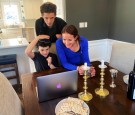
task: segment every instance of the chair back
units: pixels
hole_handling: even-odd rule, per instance
[[[17,94],[13,88],[11,84],[5,76],[0,71],[0,115],[24,115],[24,113],[21,102]]]
[[[135,58],[135,44],[127,43],[114,43],[112,47],[112,49],[110,61],[110,66],[117,69],[122,72],[126,74],[129,74],[132,69],[133,71],[133,67]]]

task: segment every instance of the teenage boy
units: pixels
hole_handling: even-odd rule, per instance
[[[52,44],[53,42],[52,47],[53,48],[55,49],[52,49],[53,52],[56,52],[53,50],[57,49],[55,47],[55,44],[54,44],[58,38],[61,38],[61,32],[64,26],[67,24],[63,19],[56,17],[56,9],[57,9],[56,5],[50,2],[46,2],[40,6],[41,17],[40,18],[36,20],[35,25],[36,34],[37,36],[40,35],[44,35],[44,38],[49,39]]]
[[[51,44],[49,40],[44,38],[44,36],[42,35],[40,35],[32,41],[28,46],[25,51],[25,52],[34,62],[37,73],[38,72],[49,69],[53,69],[57,67],[58,67],[58,60],[56,54],[50,53],[50,50],[49,52],[51,45]],[[38,52],[34,52],[32,51],[37,44]]]

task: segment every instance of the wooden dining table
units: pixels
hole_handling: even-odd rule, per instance
[[[108,64],[107,67],[105,70],[104,81],[104,88],[108,90],[110,94],[105,97],[102,97],[98,95],[96,95],[95,90],[95,89],[100,87],[101,69],[100,70],[99,66],[101,63],[97,61],[93,62],[92,62],[92,64],[95,68],[96,72],[96,74],[94,77],[90,77],[87,81],[88,90],[87,91],[93,95],[93,99],[87,102],[86,102],[89,107],[90,111],[90,115],[135,115],[135,102],[128,99],[127,96],[127,84],[124,83],[123,78],[124,74],[122,72],[118,71],[117,78],[116,76],[115,81],[116,87],[111,89],[110,84],[112,80],[110,72],[111,67]],[[67,71],[67,70],[61,67],[58,68],[41,72],[37,72],[25,74],[21,75],[22,85],[23,101],[25,113],[25,115],[55,115],[55,108],[58,103],[63,99],[67,98],[68,97],[73,97],[78,98],[78,93],[79,93],[85,90],[83,88],[84,82],[83,76],[79,75],[78,80],[78,88],[77,93],[63,97],[51,100],[45,102],[39,103],[38,100],[36,92],[36,83],[35,78],[41,76],[56,73]]]

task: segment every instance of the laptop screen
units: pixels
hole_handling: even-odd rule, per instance
[[[37,91],[39,102],[41,102],[53,99],[60,97],[69,95],[75,93],[77,91],[78,75],[78,71],[76,70],[72,71],[68,71],[54,74],[42,76],[36,78],[37,84]]]

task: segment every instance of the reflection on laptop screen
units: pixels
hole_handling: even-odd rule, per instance
[[[70,71],[58,73],[49,75],[41,76],[36,78],[37,84],[37,90],[38,94],[39,102],[41,102],[53,99],[60,97],[69,95],[75,93],[77,90],[78,75],[78,71],[76,70],[72,71]]]

